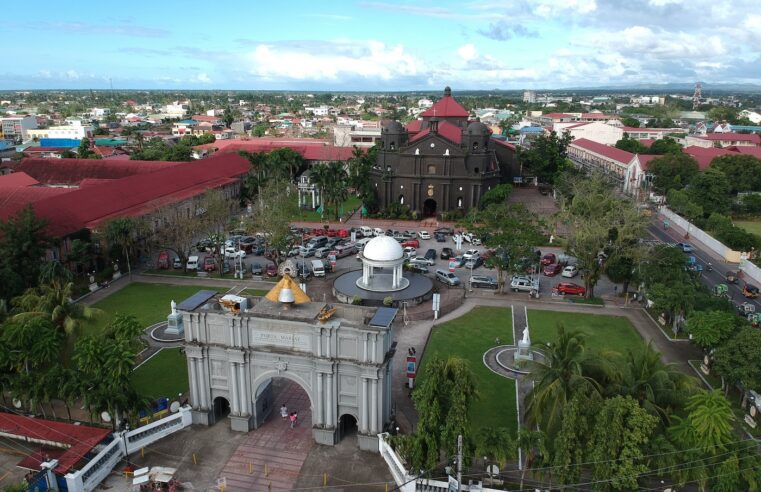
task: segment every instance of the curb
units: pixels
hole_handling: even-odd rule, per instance
[[[663,335],[666,340],[672,343],[690,342],[690,339],[676,339],[671,337],[666,333],[658,322],[656,322],[647,310],[643,308],[640,308],[647,316]]]

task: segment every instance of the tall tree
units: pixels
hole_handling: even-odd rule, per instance
[[[669,137],[664,137],[664,138],[655,140],[651,145],[647,153],[648,154],[653,154],[662,155],[672,153],[681,153],[682,146],[673,139]]]
[[[110,248],[119,250],[126,262],[129,276],[131,280],[131,266],[130,257],[134,254],[137,241],[137,224],[136,220],[130,217],[117,217],[106,223],[103,229],[103,235]]]
[[[643,154],[647,154],[649,149],[649,148],[640,142],[639,140],[630,138],[628,133],[625,132],[622,139],[618,140],[615,145],[616,148],[632,153]]]
[[[730,184],[725,174],[717,168],[710,167],[703,172],[693,177],[690,182],[690,185],[687,191],[690,198],[693,202],[702,207],[703,211],[706,216],[712,213],[719,213],[723,214],[729,211],[731,203],[730,188]]]
[[[727,389],[736,383],[741,382],[748,388],[761,388],[761,330],[749,327],[742,329],[715,351],[713,365],[715,372],[723,378]]]
[[[566,132],[560,137],[554,130],[548,135],[541,135],[531,142],[531,147],[527,150],[520,150],[518,156],[525,167],[531,172],[535,174],[541,183],[554,184],[559,174],[570,165],[567,158],[567,148],[573,138],[570,134]]]
[[[734,439],[733,423],[735,419],[730,403],[718,389],[710,391],[700,391],[689,398],[685,409],[688,415],[683,419],[676,417],[677,423],[670,428],[670,432],[676,441],[688,448],[698,448],[704,453],[710,455],[716,455],[727,451],[730,444]]]
[[[721,311],[713,311],[701,312],[699,311],[692,314],[687,321],[685,330],[690,334],[692,341],[706,351],[718,347],[731,338],[734,333],[737,329],[737,320],[743,320],[733,313]]]
[[[297,193],[294,186],[289,182],[284,180],[272,179],[262,186],[256,206],[254,206],[252,215],[245,220],[247,229],[264,233],[267,247],[272,254],[271,259],[275,265],[279,265],[282,259],[280,253],[287,253],[294,241],[290,231],[290,222],[292,217],[298,213]]]
[[[224,191],[220,189],[214,190],[208,190],[202,197],[198,207],[203,211],[200,220],[200,227],[206,237],[211,241],[213,249],[213,254],[217,262],[217,266],[220,276],[224,275],[221,263],[224,253],[224,243],[226,232],[230,223],[232,208],[234,205],[234,199],[226,196]]]
[[[186,269],[186,259],[190,256],[197,239],[204,234],[204,221],[198,214],[203,210],[190,205],[186,208],[180,208],[174,203],[155,210],[152,214],[156,228],[154,235],[155,240],[160,247],[173,250],[178,256]],[[202,197],[200,201],[204,202],[206,198]]]
[[[0,221],[0,279],[0,297],[8,301],[13,297],[19,294],[25,289],[36,285],[41,265],[50,239],[45,233],[46,221],[37,218],[31,206],[26,206],[4,222]]]
[[[541,431],[528,429],[524,427],[520,427],[515,440],[515,445],[520,449],[525,450],[525,461],[521,470],[521,479],[519,489],[523,491],[525,478],[528,471],[533,469],[537,464],[550,457],[548,452],[546,435]]]
[[[741,154],[733,155],[724,155],[716,157],[711,161],[710,168],[715,168],[723,172],[728,180],[733,194],[744,191],[761,191],[761,159],[748,155]]]
[[[654,159],[648,165],[648,171],[654,176],[653,185],[656,190],[665,195],[670,190],[680,190],[686,186],[694,176],[698,174],[699,168],[697,161],[687,154],[681,153],[670,153]]]

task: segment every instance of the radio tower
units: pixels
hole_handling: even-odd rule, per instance
[[[693,110],[697,110],[699,106],[700,102],[700,99],[702,95],[701,92],[701,82],[697,81],[699,82],[696,82],[693,97]]]

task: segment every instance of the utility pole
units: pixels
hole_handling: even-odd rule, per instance
[[[458,435],[457,448],[457,491],[460,492],[462,489],[462,444],[463,442],[462,435]]]

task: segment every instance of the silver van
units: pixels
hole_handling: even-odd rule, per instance
[[[186,269],[191,270],[198,270],[199,264],[199,257],[194,255],[189,257],[187,262],[186,265]]]
[[[312,260],[311,265],[312,263],[312,270],[315,277],[325,277],[326,273],[325,268],[323,261],[319,260]]]

